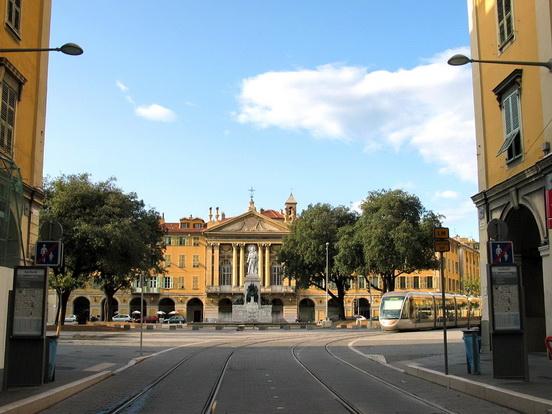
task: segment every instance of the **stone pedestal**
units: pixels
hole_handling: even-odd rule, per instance
[[[268,323],[272,322],[272,305],[261,305],[261,279],[255,274],[248,274],[245,279],[244,288],[244,305],[232,305],[232,322],[253,323]]]

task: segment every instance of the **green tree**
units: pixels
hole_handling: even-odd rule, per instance
[[[359,274],[380,276],[383,282],[383,288],[372,287],[385,293],[394,290],[396,277],[404,273],[410,273],[416,270],[437,268],[438,264],[433,248],[433,228],[441,226],[441,221],[443,217],[425,209],[418,198],[401,190],[380,190],[370,192],[366,198],[361,204],[362,214],[356,225],[356,241],[361,244],[363,253],[363,263],[355,269]]]
[[[88,174],[62,176],[54,180],[46,180],[44,209],[41,213],[41,221],[56,221],[62,225],[63,233],[61,240],[64,244],[64,262],[62,266],[55,269],[50,284],[59,295],[60,311],[58,318],[63,321],[69,296],[74,289],[82,286],[89,277],[94,276],[96,281],[106,296],[106,307],[104,315],[109,319],[113,315],[112,304],[113,295],[119,290],[129,288],[132,281],[139,272],[162,271],[160,264],[163,257],[163,232],[160,225],[160,216],[156,211],[145,208],[143,201],[138,200],[135,193],[126,194],[114,185],[114,179],[96,183],[91,182]]]
[[[326,243],[328,243],[328,252],[329,264],[328,281],[335,284],[335,290],[328,288],[328,294],[338,303],[340,319],[345,319],[344,302],[345,294],[349,287],[351,273],[341,273],[341,267],[334,265],[334,258],[339,252],[340,243],[345,244],[341,239],[348,236],[350,230],[358,218],[357,214],[342,206],[334,208],[328,204],[309,205],[302,213],[301,217],[290,226],[290,233],[283,238],[283,246],[279,253],[279,259],[283,264],[284,276],[296,280],[297,287],[301,288],[316,287],[325,291],[326,267]]]

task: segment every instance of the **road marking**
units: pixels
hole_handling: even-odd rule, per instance
[[[105,370],[117,364],[113,363],[100,363],[100,364],[84,369],[84,371],[96,372],[100,372]]]

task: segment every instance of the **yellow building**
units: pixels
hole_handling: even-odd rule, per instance
[[[0,361],[3,362],[7,295],[13,281],[13,266],[32,263],[33,252],[38,233],[38,215],[43,201],[42,181],[48,59],[48,53],[26,52],[0,53],[0,83],[2,90],[0,117],[0,293],[0,331],[2,335],[0,339]],[[0,49],[49,48],[51,0],[35,0],[22,2],[18,0],[0,0],[0,15],[3,23],[0,32]]]
[[[228,218],[216,208],[214,212],[210,209],[207,221],[192,217],[182,219],[177,223],[162,223],[166,231],[165,275],[145,277],[143,291],[139,281],[135,282],[131,291],[118,293],[115,297],[115,308],[121,314],[132,314],[140,311],[142,296],[144,313],[148,315],[168,315],[173,311],[185,317],[188,322],[232,322],[232,305],[244,292],[247,248],[254,245],[259,256],[258,274],[261,279],[261,297],[272,305],[272,322],[319,321],[326,317],[325,290],[312,288],[304,290],[296,289],[295,282],[282,278],[282,268],[277,259],[283,236],[289,232],[289,225],[296,219],[297,203],[291,194],[281,211],[257,209],[252,199],[247,211],[239,216]],[[69,299],[67,313],[82,314],[104,319],[103,311],[104,297],[100,291],[89,285],[85,289],[74,291]],[[364,279],[360,279],[346,296],[346,315],[351,318],[355,312],[369,315],[370,294]],[[339,315],[337,304],[330,299],[327,312],[330,317]],[[51,295],[50,304],[56,303]]]
[[[443,254],[443,260],[444,278],[445,282],[444,289],[445,293],[462,294],[469,294],[474,293],[466,290],[466,287],[472,284],[479,285],[480,280],[478,243],[472,240],[458,237],[449,238],[450,246],[450,251]],[[432,292],[442,292],[440,269],[433,270],[423,270],[413,273],[407,274],[403,274],[397,277],[395,285],[395,290],[416,290]],[[438,259],[440,254],[436,254]]]
[[[175,312],[185,317],[188,322],[232,322],[232,304],[244,293],[248,247],[254,246],[259,255],[258,274],[261,280],[261,294],[263,299],[272,306],[272,322],[319,321],[326,318],[326,299],[325,290],[315,288],[297,289],[294,281],[282,278],[282,267],[277,258],[283,236],[289,233],[289,225],[296,219],[297,203],[291,194],[281,211],[257,209],[252,199],[247,211],[239,216],[228,218],[217,209],[209,209],[208,221],[195,217],[183,218],[177,223],[162,223],[166,232],[165,275],[145,277],[143,287],[137,280],[130,291],[117,293],[115,297],[115,309],[121,314],[137,315],[143,305],[144,314],[166,316]],[[464,293],[464,280],[478,279],[479,257],[475,242],[464,239],[451,239],[452,251],[445,254],[447,292]],[[369,317],[372,303],[372,316],[377,316],[381,293],[375,289],[370,289],[368,281],[364,276],[354,277],[345,299],[345,314],[350,318],[358,314]],[[105,319],[103,313],[104,295],[92,285],[82,290],[74,291],[69,299],[67,312]],[[397,284],[397,289],[440,291],[440,271],[430,270],[400,277]],[[338,305],[331,297],[328,302],[328,314],[330,318],[338,316]],[[379,278],[371,276],[369,282],[379,287]],[[330,284],[330,291],[336,287]]]
[[[472,63],[475,106],[479,193],[472,197],[478,209],[480,224],[480,241],[485,247],[490,237],[488,231],[497,233],[491,238],[513,242],[514,261],[520,265],[524,295],[525,339],[529,350],[543,350],[544,337],[552,334],[552,266],[549,231],[551,224],[552,157],[550,157],[550,142],[552,138],[552,71],[545,67],[524,65],[519,62],[548,62],[552,57],[552,3],[548,0],[468,0],[470,23],[471,49],[472,59],[517,62],[513,64]],[[485,343],[489,329],[489,301],[484,299],[482,325]],[[486,248],[481,251],[481,272],[486,274],[486,265],[491,262]],[[505,223],[508,228],[488,228],[488,224],[493,218]],[[487,278],[483,278],[483,295],[487,293]]]

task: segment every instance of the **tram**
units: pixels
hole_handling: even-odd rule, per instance
[[[381,298],[379,317],[380,326],[382,330],[391,331],[434,329],[443,328],[443,306],[442,293],[438,293],[415,291],[395,291],[385,293]],[[479,325],[481,318],[481,298],[455,294],[445,294],[446,327],[470,327]]]

